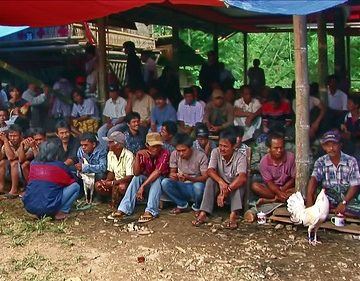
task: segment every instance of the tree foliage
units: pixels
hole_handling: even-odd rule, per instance
[[[248,34],[248,67],[252,66],[253,59],[259,58],[261,62],[261,66],[265,71],[267,85],[272,86],[278,85],[289,88],[295,79],[294,74],[295,69],[294,54],[294,39],[292,31],[286,33],[252,33]],[[227,38],[219,38],[219,60],[225,63],[226,68],[232,71],[233,75],[237,80],[236,86],[244,84],[244,68],[243,43],[244,37],[242,33],[237,33]],[[213,48],[213,39],[212,34],[186,29],[180,31],[180,38],[194,49],[206,59],[206,53]],[[318,60],[318,44],[316,32],[308,32],[308,50],[309,82],[318,82],[317,68]],[[353,37],[350,44],[354,47],[351,50],[352,80],[359,80],[360,85],[360,72],[354,70],[360,67],[354,63],[360,59],[360,50],[356,48],[356,43],[360,41]],[[328,35],[327,39],[328,45],[328,62],[329,74],[334,73],[334,40],[332,36]],[[154,27],[155,36],[167,35],[171,35],[171,28],[167,27]],[[192,73],[195,82],[197,82],[199,67],[187,67]],[[353,83],[356,89],[357,84]]]

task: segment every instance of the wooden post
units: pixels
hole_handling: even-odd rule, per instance
[[[98,101],[102,106],[105,102],[107,94],[107,70],[106,47],[106,37],[105,22],[105,18],[101,18],[97,20],[98,34],[98,46],[97,50],[98,60],[98,93],[99,91]]]
[[[179,28],[176,26],[172,26],[172,32],[173,50],[173,65],[174,69],[178,74],[179,68]]]
[[[309,94],[308,71],[307,48],[307,39],[306,16],[293,16],[294,34],[295,64],[296,90],[296,108],[295,112],[296,116],[296,125],[295,123],[296,136],[296,191],[306,192],[305,191],[309,177],[310,164],[309,151]]]
[[[244,70],[243,77],[244,81],[243,82],[244,85],[247,85],[248,79],[247,75],[248,65],[248,33],[244,32],[243,35],[243,72]]]
[[[218,36],[218,30],[217,25],[214,26],[213,39],[213,50],[215,53],[218,60],[219,60],[219,53]]]
[[[346,78],[349,83],[349,89],[351,89],[351,39],[350,35],[346,35],[346,57],[347,61],[346,66],[346,72],[347,76]]]
[[[344,30],[345,19],[344,14],[342,8],[336,8],[335,10],[334,27],[334,52],[335,58],[334,56],[335,68],[335,73],[339,81],[344,81],[344,80],[346,76],[345,70],[346,72],[345,63],[346,62],[345,55],[345,28]]]
[[[319,92],[320,98],[327,106],[327,88],[328,66],[328,62],[327,45],[326,22],[326,17],[324,13],[320,12],[317,17],[317,24],[318,30],[317,28],[318,46],[318,70],[319,88]]]

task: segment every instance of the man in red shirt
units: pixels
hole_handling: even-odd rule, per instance
[[[163,148],[163,141],[159,133],[148,133],[146,137],[146,148],[138,151],[135,157],[133,169],[134,175],[120,204],[117,211],[111,215],[115,218],[120,219],[125,215],[131,215],[133,212],[135,207],[136,199],[140,201],[144,199],[145,191],[148,193],[148,197],[147,206],[143,215],[141,215],[138,221],[140,223],[145,223],[159,216],[159,209],[161,190],[161,181],[169,172],[169,161],[170,155],[169,151]]]

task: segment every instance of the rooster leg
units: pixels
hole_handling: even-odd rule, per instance
[[[318,244],[321,244],[322,242],[317,240],[317,229],[315,229],[314,236],[313,244],[314,246]]]

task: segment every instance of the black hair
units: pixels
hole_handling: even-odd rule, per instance
[[[266,142],[266,146],[270,148],[271,146],[272,140],[275,139],[280,139],[284,140],[284,135],[283,133],[278,131],[278,130],[274,131],[270,131],[270,132],[267,137]]]
[[[145,87],[141,84],[143,83],[138,83],[140,84],[133,85],[133,87],[131,89],[132,92],[139,91],[141,91],[145,92]]]
[[[134,119],[139,119],[140,121],[141,117],[140,119],[140,114],[137,112],[132,112],[134,111],[130,112],[125,116],[125,121],[126,123],[130,123],[130,121]]]
[[[352,100],[351,101],[358,106],[360,105],[360,100],[359,96],[352,94],[348,96],[348,100]]]
[[[250,90],[251,96],[252,94],[251,87],[248,85],[242,85],[239,89],[240,93],[244,93],[242,92],[246,89]]]
[[[188,147],[192,147],[193,143],[193,141],[191,137],[187,134],[181,133],[177,134],[176,134],[174,138],[174,145],[184,145]]]
[[[75,88],[71,93],[71,97],[74,97],[72,96],[76,93],[84,99],[85,99],[85,95],[84,91],[79,88]]]
[[[3,107],[0,107],[0,111],[3,111],[7,113],[8,116],[9,114],[9,113],[7,109]]]
[[[244,136],[244,128],[241,126],[232,126],[230,128],[235,131],[233,132],[237,135],[235,136],[242,137]]]
[[[46,132],[43,128],[37,127],[35,128],[31,128],[29,131],[29,135],[33,136],[38,135],[46,136]]]
[[[186,87],[188,88],[184,88],[184,89],[183,92],[184,90],[184,95],[189,94],[190,94],[194,95],[192,87]]]
[[[260,60],[258,59],[254,59],[253,61],[253,65],[255,65],[259,66],[260,64]]]
[[[87,44],[86,43],[85,49],[85,53],[88,54],[95,55],[96,53],[96,49],[95,45]]]
[[[221,132],[219,136],[219,140],[224,139],[228,140],[232,145],[235,145],[237,142],[237,135],[234,130],[235,129],[229,128],[227,128]]]
[[[18,125],[14,124],[9,126],[8,133],[13,132],[17,132],[21,134],[22,134],[22,128]]]
[[[21,94],[21,90],[19,86],[15,85],[11,85],[9,88],[9,92],[16,90],[15,89],[19,91]]]
[[[281,97],[279,91],[276,89],[272,89],[269,94],[268,101],[270,101],[274,102],[278,104],[281,102]]]
[[[336,84],[338,81],[338,79],[336,75],[334,74],[330,75],[327,77],[327,83],[328,85],[331,80],[335,80]]]
[[[96,134],[91,132],[86,132],[82,134],[79,138],[80,141],[87,141],[95,143],[99,142],[98,141]]]
[[[55,125],[56,132],[59,131],[57,130],[61,128],[65,128],[69,130],[70,130],[70,127],[66,121],[62,120],[58,121]]]
[[[130,51],[134,51],[135,53],[135,46],[134,42],[130,41],[127,41],[123,43],[123,48],[125,48],[129,50]]]
[[[45,141],[39,145],[39,152],[35,158],[36,161],[43,162],[53,162],[57,160],[58,160],[58,156],[60,152],[60,145],[52,141]]]
[[[167,97],[164,95],[160,93],[155,96],[154,100],[161,99],[166,101]]]
[[[162,126],[164,126],[169,134],[174,136],[175,135],[177,134],[177,126],[176,122],[172,121],[164,121],[162,124]]]

